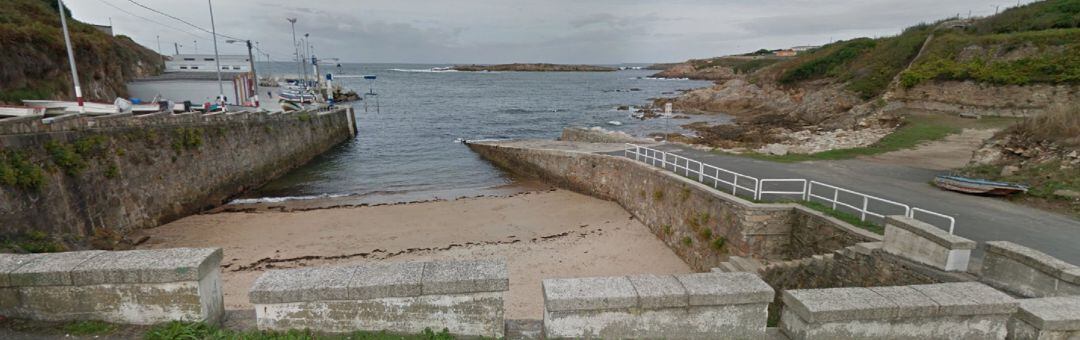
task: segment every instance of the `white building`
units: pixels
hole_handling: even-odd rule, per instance
[[[165,72],[215,72],[217,65],[214,55],[205,55],[184,54],[180,55],[173,55],[171,60],[167,60],[165,64]],[[242,55],[220,55],[220,66],[222,72],[231,72],[238,73],[251,71],[249,57]]]

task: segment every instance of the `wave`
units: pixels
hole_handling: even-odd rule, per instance
[[[289,201],[322,199],[354,196],[349,194],[321,194],[323,195],[299,196],[272,197],[237,199],[232,200],[227,204],[234,205],[268,203],[279,203]]]
[[[637,78],[635,79],[655,80],[663,80],[680,81],[684,81],[691,80],[688,78],[673,78],[653,77],[640,77],[642,78]]]

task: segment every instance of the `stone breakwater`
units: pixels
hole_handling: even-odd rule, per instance
[[[13,169],[0,182],[0,234],[16,234],[34,231],[73,236],[77,239],[115,237],[136,229],[155,226],[223,203],[230,197],[283,174],[355,135],[355,121],[351,108],[328,111],[287,113],[245,113],[206,115],[187,114],[183,115],[159,114],[145,116],[81,117],[44,123],[39,119],[0,122],[0,170]]]

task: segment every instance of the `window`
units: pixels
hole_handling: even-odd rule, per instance
[[[235,70],[240,70],[241,68],[237,66],[233,66],[232,69]]]
[[[184,58],[185,61],[195,61],[195,58]]]
[[[199,67],[197,66],[192,66],[191,69],[199,69]]]
[[[186,66],[180,66],[180,69],[185,70],[189,68]]]
[[[220,68],[222,68],[222,70],[227,70],[230,68],[226,66],[224,66]]]
[[[204,61],[213,61],[216,59],[212,58],[204,58]]]

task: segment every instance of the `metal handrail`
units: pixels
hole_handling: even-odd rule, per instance
[[[870,202],[883,203],[904,209],[904,216],[918,220],[915,213],[917,212],[939,217],[949,222],[949,234],[955,231],[955,218],[950,216],[867,194],[807,179],[761,179],[718,167],[686,157],[634,144],[627,144],[623,157],[631,158],[631,152],[634,160],[664,169],[691,178],[696,174],[698,182],[706,183],[706,179],[712,180],[712,187],[720,190],[720,184],[731,186],[731,195],[737,195],[740,189],[750,192],[754,200],[760,200],[764,194],[787,195],[800,195],[802,200],[809,201],[814,198],[830,203],[833,211],[840,207],[846,207],[859,212],[861,221],[866,221],[867,216],[885,218],[884,212],[880,213],[871,210]],[[803,190],[798,192],[794,191],[764,190],[765,183],[785,183],[803,183]],[[852,205],[839,199],[841,191],[862,198],[861,206]],[[832,197],[823,196],[814,193],[815,185],[834,190]],[[751,182],[753,186],[740,185],[740,180]],[[725,174],[730,180],[721,179],[721,174]],[[928,221],[919,220],[924,222],[933,224]]]
[[[915,207],[913,207],[910,211],[907,217],[918,220],[915,216],[915,212],[919,212],[939,217],[944,219],[949,222],[949,234],[953,234],[955,226],[955,218],[950,216],[935,212]]]

